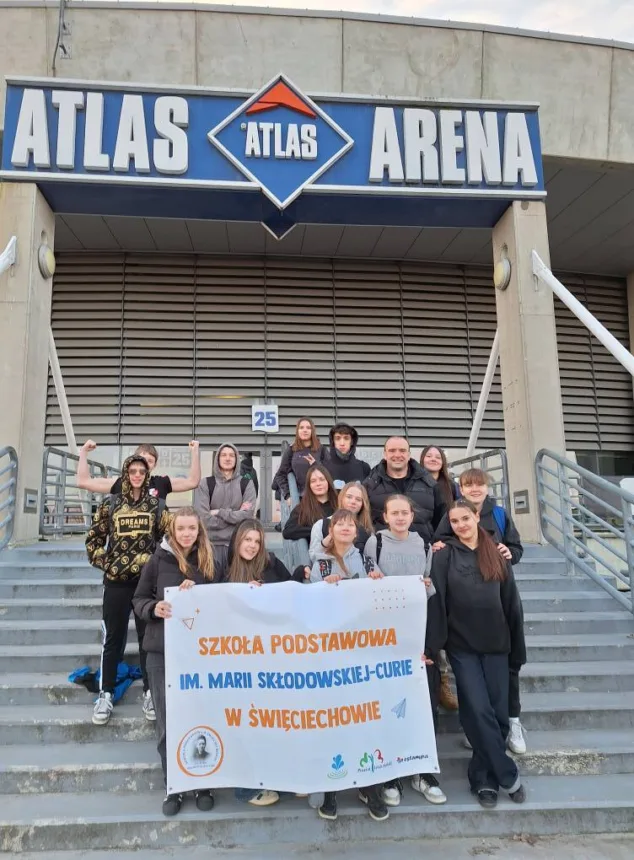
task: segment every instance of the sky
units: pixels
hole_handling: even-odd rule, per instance
[[[616,40],[634,43],[634,0],[535,0],[246,0],[241,5],[283,8],[335,10],[472,22]],[[219,4],[223,0],[213,0]],[[175,0],[162,0],[169,3]],[[187,3],[193,0],[180,0]]]

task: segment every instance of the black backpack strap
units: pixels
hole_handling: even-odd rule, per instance
[[[241,494],[244,498],[244,494],[248,484],[252,479],[249,475],[242,475],[240,483]]]
[[[213,475],[206,478],[207,486],[208,486],[209,494],[210,508],[211,506],[211,502],[213,494],[216,484],[216,479]]]
[[[376,562],[378,567],[382,546],[382,535],[380,532],[376,534]]]

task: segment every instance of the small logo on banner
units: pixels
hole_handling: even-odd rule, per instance
[[[392,765],[392,761],[385,761],[384,755],[380,749],[375,749],[372,753],[364,752],[359,762],[358,773],[374,772]]]
[[[340,779],[346,777],[348,772],[345,766],[344,760],[341,754],[338,754],[332,758],[331,770],[328,774],[328,778],[333,779]]]
[[[403,719],[406,715],[407,700],[408,699],[404,698],[395,706],[390,710],[395,714],[397,718]]]
[[[183,772],[190,776],[197,777],[206,777],[216,772],[221,766],[224,756],[224,748],[219,734],[209,726],[197,726],[189,731],[180,741],[177,752],[177,759],[179,766]]]

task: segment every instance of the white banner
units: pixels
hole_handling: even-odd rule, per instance
[[[293,582],[257,587],[239,584],[197,586],[189,591],[165,590],[174,612],[165,623],[168,783],[168,793],[215,787],[238,787],[307,793],[374,784],[408,774],[439,772],[426,673],[421,661],[426,623],[426,593],[424,583],[414,576],[301,585]]]

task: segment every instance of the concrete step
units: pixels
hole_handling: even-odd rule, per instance
[[[132,744],[116,744],[101,742],[78,744],[14,745],[3,748],[3,778],[0,784],[0,794],[69,793],[84,791],[116,792],[160,790],[164,784],[154,738]],[[516,757],[523,776],[628,773],[634,772],[634,734],[629,731],[536,732],[527,734],[528,751],[526,755]],[[442,772],[439,778],[443,784],[448,780],[464,778],[471,753],[463,747],[461,734],[439,735],[438,748]]]
[[[27,579],[51,580],[84,578],[94,573],[101,573],[89,565],[86,557],[82,560],[55,560],[51,561],[43,560],[9,561],[0,561],[0,582],[6,579],[12,580],[17,579]]]
[[[634,692],[634,662],[624,661],[620,663],[608,664],[601,662],[570,662],[530,663],[522,669],[520,680],[523,693],[620,692]],[[54,704],[70,704],[85,705],[91,701],[91,695],[82,686],[68,682],[68,672],[38,673],[29,672],[22,674],[8,673],[0,674],[0,707]],[[126,694],[126,702],[137,696],[137,685]]]
[[[600,586],[594,584],[588,576],[568,576],[557,573],[545,572],[537,572],[531,569],[526,573],[524,568],[515,571],[515,577],[521,594],[537,591],[560,591],[565,590],[569,592],[595,590],[601,591]]]
[[[53,599],[41,598],[30,598],[4,599],[0,600],[0,619],[13,621],[28,620],[43,620],[52,618],[62,620],[92,620],[99,623],[102,615],[102,598],[98,597],[73,599],[57,598]]]
[[[95,644],[101,645],[102,637],[101,626],[99,620],[57,619],[22,621],[9,621],[0,619],[0,646],[39,646],[65,644],[70,645]],[[131,616],[128,632],[128,642],[136,641],[136,630],[134,622]]]
[[[634,637],[634,633],[542,635],[527,635],[528,663],[537,662],[592,661],[606,660],[613,662],[634,659]],[[68,674],[75,669],[85,665],[98,665],[102,648],[97,642],[80,644],[20,645],[0,645],[0,673],[59,672]],[[138,648],[132,638],[126,653],[132,662],[138,662]]]
[[[101,644],[102,635],[99,620],[56,619],[10,621],[0,617],[0,646],[25,646]],[[566,613],[525,613],[525,630],[527,635],[548,635],[618,633],[634,633],[634,617],[624,609],[611,612],[594,613],[590,612]],[[136,641],[136,633],[134,621],[130,620],[128,637],[130,642]]]
[[[559,661],[624,661],[634,659],[634,634],[613,633],[615,634],[601,634],[527,635],[526,639],[528,660],[529,664],[544,661],[550,662]]]
[[[485,814],[468,789],[466,779],[444,781],[443,786],[450,800],[445,806],[432,806],[407,786],[401,806],[380,826],[370,823],[366,810],[354,792],[342,792],[339,797],[339,820],[334,823],[323,822],[304,800],[292,797],[271,808],[260,810],[236,802],[229,790],[218,791],[216,805],[212,813],[199,813],[188,797],[177,819],[165,819],[161,812],[162,792],[105,793],[4,795],[0,813],[0,850],[15,852],[57,850],[99,849],[112,847],[114,838],[119,847],[159,847],[205,844],[210,849],[280,844],[280,857],[289,857],[288,847],[299,844],[315,846],[332,842],[351,843],[371,832],[375,840],[402,840],[454,836],[467,832],[472,836],[511,836],[518,833],[549,834],[604,832],[626,832],[634,827],[634,801],[631,790],[631,775],[614,774],[589,776],[537,776],[526,779],[527,802],[520,806],[501,796],[498,808]]]
[[[102,603],[101,598],[101,588],[95,587],[94,596],[85,598],[62,598],[38,597],[4,598],[0,599],[0,619],[13,620],[61,619],[100,620]],[[600,589],[591,591],[525,592],[522,598],[526,613],[539,613],[553,611],[561,613],[576,612],[604,612],[619,611],[624,612],[610,595]]]
[[[546,635],[575,634],[627,633],[634,632],[634,616],[624,608],[611,611],[597,612],[584,611],[580,612],[559,612],[525,613],[525,634]]]
[[[85,576],[75,578],[49,579],[40,577],[27,579],[0,579],[0,600],[15,598],[49,598],[53,599],[66,598],[74,599],[81,598],[94,598],[101,596],[103,589],[101,572],[96,569],[90,569],[93,575],[89,577]]]
[[[624,611],[611,595],[599,588],[592,586],[592,590],[584,591],[563,591],[526,592],[521,596],[525,612],[547,612],[551,611],[560,612],[587,612]]]
[[[151,728],[142,716],[137,693],[131,690],[122,704],[117,706],[111,722],[106,726],[94,726],[91,721],[93,695],[86,693],[85,707],[74,704],[19,705],[0,708],[0,744],[47,743],[61,743],[67,741],[87,743],[103,738],[114,740],[137,740],[151,735]],[[601,692],[587,693],[526,693],[522,695],[522,723],[528,731],[572,730],[593,728],[608,730],[634,729],[634,691],[614,693],[608,696]],[[457,713],[440,713],[439,733],[446,734],[461,731]]]

